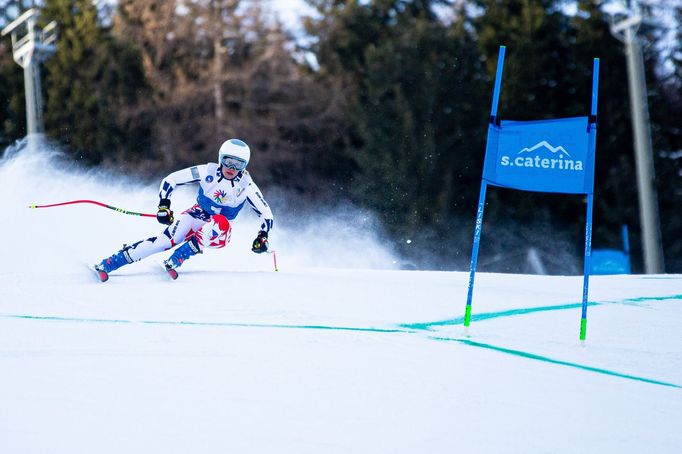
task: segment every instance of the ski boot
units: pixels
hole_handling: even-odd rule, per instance
[[[133,261],[128,253],[130,246],[124,245],[122,249],[110,257],[103,260],[98,264],[94,265],[94,268],[98,275],[101,282],[106,282],[109,277],[109,273],[120,268],[121,267],[128,264],[133,263]]]
[[[164,267],[170,278],[174,280],[178,278],[178,274],[176,270],[179,267],[189,258],[194,255],[202,252],[199,246],[197,239],[193,236],[187,241],[175,250],[169,259],[163,261]]]

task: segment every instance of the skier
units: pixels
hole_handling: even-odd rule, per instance
[[[140,260],[152,254],[171,249],[178,244],[182,243],[164,263],[165,269],[173,280],[179,276],[176,270],[185,260],[207,248],[222,248],[229,242],[231,235],[231,222],[247,202],[263,222],[252,246],[252,251],[256,253],[266,252],[268,248],[268,233],[273,226],[273,216],[270,208],[246,169],[250,159],[250,149],[246,143],[238,139],[230,139],[223,143],[218,152],[218,162],[195,166],[171,173],[161,182],[159,194],[160,200],[157,215],[158,222],[168,226],[158,237],[153,237],[128,245],[124,245],[122,249],[110,257],[103,260],[94,267],[102,282],[107,281],[109,273],[123,266]],[[170,197],[175,187],[190,183],[199,183],[197,203],[183,212],[175,218],[171,206]]]

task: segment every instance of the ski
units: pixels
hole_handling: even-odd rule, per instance
[[[94,272],[96,275],[99,282],[106,282],[109,278],[109,276],[107,272],[102,270],[98,270],[95,266],[87,265],[88,269]]]
[[[87,265],[87,267],[90,271],[95,273],[98,281],[103,283],[109,281],[109,275],[106,271],[98,270],[95,266]],[[179,275],[175,269],[168,269],[164,263],[160,263],[160,267],[164,270],[165,274],[173,280],[177,279]]]
[[[95,270],[97,273],[100,282],[106,282],[108,279],[109,278],[108,273],[104,272],[106,271]]]
[[[179,275],[177,271],[174,269],[167,266],[165,262],[161,263],[161,265],[164,270],[169,277],[173,280],[177,279]]]

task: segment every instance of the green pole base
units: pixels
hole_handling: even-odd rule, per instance
[[[583,341],[585,340],[586,336],[586,328],[587,320],[586,318],[582,318],[581,320],[580,335],[580,340]]]
[[[464,325],[466,327],[468,327],[470,325],[471,315],[471,305],[467,305],[465,310]]]

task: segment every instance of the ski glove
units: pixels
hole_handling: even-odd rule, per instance
[[[170,206],[171,204],[170,199],[165,198],[160,200],[158,210],[156,217],[158,222],[165,225],[169,225],[173,223],[174,219],[173,215],[173,211],[170,210]]]
[[[262,253],[268,251],[268,235],[266,231],[260,230],[255,240],[253,241],[252,250],[255,253]]]

